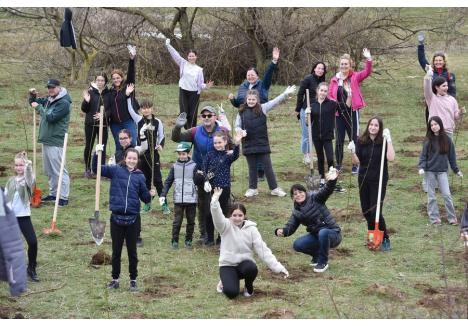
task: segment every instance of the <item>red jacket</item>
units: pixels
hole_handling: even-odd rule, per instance
[[[373,64],[371,60],[366,60],[366,64],[364,70],[358,72],[354,72],[348,77],[351,82],[352,102],[351,106],[353,111],[359,110],[367,105],[363,98],[360,88],[360,83],[372,73]],[[328,98],[334,101],[337,101],[338,80],[335,75],[330,81],[329,91],[328,94]]]

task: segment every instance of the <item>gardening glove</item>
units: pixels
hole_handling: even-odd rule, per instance
[[[336,77],[338,82],[338,86],[343,86],[343,80],[341,72],[339,72],[334,76]]]
[[[164,197],[159,197],[159,202],[160,206],[163,206],[165,204],[166,198]]]
[[[142,139],[146,139],[146,137],[145,133],[149,126],[149,123],[145,124],[144,124],[140,130],[139,135],[141,140]]]
[[[426,75],[427,77],[431,77],[432,79],[433,75],[433,69],[430,65],[426,65],[425,69],[426,71]]]
[[[136,46],[128,45],[127,44],[127,48],[129,52],[129,54],[133,57],[137,56],[136,55]]]
[[[288,278],[289,276],[289,272],[285,269],[287,268],[282,267],[284,268],[279,272],[284,274],[284,278]]]
[[[349,151],[353,154],[355,154],[355,146],[354,141],[353,141],[349,142],[349,143],[347,147]]]
[[[204,186],[205,193],[206,192],[208,193],[211,192],[212,188],[210,183],[208,182],[210,181],[205,181]]]
[[[418,173],[420,174],[418,175],[424,175],[425,172],[424,169],[419,169]]]
[[[424,44],[425,36],[423,32],[420,32],[417,36],[418,43],[421,45],[423,45]]]
[[[463,178],[463,174],[460,170],[457,174],[458,177]]]
[[[296,90],[296,86],[294,85],[290,85],[292,86],[288,86],[284,92],[285,93],[288,95],[289,95],[295,92]]]
[[[166,38],[165,43],[166,45],[170,45],[170,39],[168,38]]]
[[[181,128],[187,123],[187,116],[185,112],[181,112],[183,113],[180,113],[176,120],[175,125],[176,127]]]
[[[388,128],[385,128],[383,131],[383,137],[386,139],[387,143],[392,143],[390,132]]]
[[[95,149],[96,152],[102,152],[104,149],[104,145],[102,144],[96,144]]]
[[[143,211],[146,212],[150,211],[151,209],[151,203],[145,203],[143,207]]]
[[[370,51],[366,48],[364,48],[363,51],[363,56],[368,60],[372,60]]]
[[[335,180],[338,176],[338,172],[333,166],[331,167],[330,167],[329,171],[326,176],[326,179],[329,180]]]

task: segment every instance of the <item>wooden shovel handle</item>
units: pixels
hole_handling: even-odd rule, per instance
[[[102,153],[102,151],[98,151],[97,156],[98,154],[97,163],[96,182],[95,203],[95,212],[99,211],[100,190],[101,178]],[[99,134],[98,135],[98,141],[102,146],[103,130],[104,111],[104,107],[102,104],[100,107]]]
[[[63,150],[61,163],[60,168],[58,183],[54,209],[53,218],[53,223],[56,223],[57,214],[58,210],[58,206],[61,193],[62,182],[66,156],[67,145],[68,137],[68,133],[65,133],[64,138]]]
[[[308,134],[309,148],[310,164],[310,168],[312,173],[312,175],[314,170],[312,152],[313,148],[311,147],[313,146],[312,137],[311,118],[311,114],[307,114],[306,116],[308,127]],[[311,108],[310,103],[310,98],[309,89],[306,89],[307,107],[307,108]]]

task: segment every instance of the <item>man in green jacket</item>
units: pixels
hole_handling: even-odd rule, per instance
[[[63,152],[64,136],[68,129],[70,119],[71,105],[71,98],[66,89],[60,86],[60,82],[55,79],[49,79],[47,83],[48,92],[48,96],[37,99],[37,93],[35,89],[29,89],[30,97],[28,101],[40,116],[40,124],[39,129],[38,142],[43,144],[42,154],[43,156],[43,165],[44,173],[48,176],[49,190],[49,195],[41,199],[45,202],[55,201],[57,190],[60,168]],[[70,181],[69,174],[66,167],[63,172],[61,191],[59,202],[60,206],[68,205],[68,201]]]

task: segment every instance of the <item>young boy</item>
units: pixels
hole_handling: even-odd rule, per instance
[[[184,212],[187,220],[185,242],[185,247],[189,249],[192,247],[192,243],[195,221],[197,198],[197,188],[196,183],[203,182],[203,175],[197,173],[196,167],[196,163],[191,159],[189,155],[191,147],[189,142],[180,142],[177,146],[176,150],[177,154],[177,160],[171,168],[168,176],[165,181],[163,190],[159,198],[160,205],[166,204],[166,196],[173,183],[175,183],[173,194],[174,206],[174,219],[172,231],[172,238],[171,243],[173,249],[178,249],[179,234],[182,223]]]

